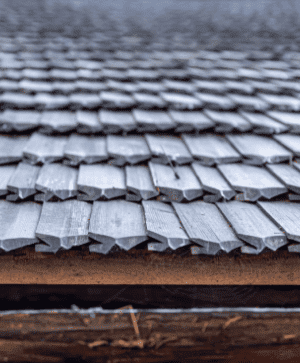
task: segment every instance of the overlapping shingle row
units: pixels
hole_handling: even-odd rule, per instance
[[[214,255],[221,252],[227,253],[239,249],[244,253],[251,254],[257,254],[268,250],[275,251],[287,245],[290,252],[299,252],[299,248],[300,234],[297,221],[300,213],[300,204],[296,203],[276,202],[260,202],[253,204],[235,201],[213,204],[200,201],[184,204],[174,202],[172,205],[157,201],[144,201],[140,204],[122,200],[110,201],[97,201],[92,204],[82,201],[47,202],[42,205],[32,202],[25,202],[18,204],[1,200],[0,205],[0,216],[1,222],[0,239],[1,249],[8,251],[35,244],[36,251],[54,253],[61,249],[67,249],[89,243],[90,252],[105,254],[119,250],[127,251],[137,247],[160,252],[171,250],[190,249],[192,254],[203,254]]]

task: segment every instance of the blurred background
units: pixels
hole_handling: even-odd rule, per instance
[[[165,1],[151,0],[117,0],[113,1],[103,0],[0,0],[0,33],[4,34],[16,32],[37,32],[42,36],[46,33],[52,32],[73,37],[86,37],[95,32],[101,32],[111,39],[120,40],[123,36],[132,47],[141,42],[157,43],[156,48],[164,48],[183,45],[194,49],[199,43],[214,49],[243,48],[255,47],[259,44],[264,49],[275,45],[295,48],[300,41],[300,2],[296,0],[172,0]]]

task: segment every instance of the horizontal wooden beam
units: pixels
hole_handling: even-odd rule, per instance
[[[39,284],[92,285],[160,285],[164,284],[179,285],[294,285],[300,285],[299,255],[283,251],[271,252],[256,256],[250,255],[223,255],[218,257],[185,255],[181,256],[174,252],[169,254],[138,250],[117,253],[110,255],[104,255],[93,253],[89,253],[88,249],[63,251],[55,254],[34,253],[34,246],[23,250],[16,256],[16,251],[0,256],[0,284]]]
[[[219,362],[273,362],[296,361],[300,356],[300,337],[299,333],[300,313],[296,312],[249,311],[234,310],[222,311],[206,310],[172,312],[131,310],[129,306],[125,309],[120,309],[104,313],[92,311],[59,311],[36,313],[25,311],[21,313],[0,314],[0,353],[2,361],[14,361],[23,362],[32,361],[55,362],[83,361],[104,362],[176,362],[214,361]]]

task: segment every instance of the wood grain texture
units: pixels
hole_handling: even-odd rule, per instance
[[[152,155],[152,162],[158,161],[157,162],[169,165],[170,161],[180,165],[191,163],[193,159],[191,155],[186,146],[180,138],[171,137],[167,135],[165,136],[158,136],[147,134],[145,137]]]
[[[299,157],[300,155],[300,136],[291,134],[289,133],[285,133],[287,134],[278,135],[274,135],[273,138],[280,143],[289,150],[294,154],[292,155]]]
[[[267,247],[274,251],[287,243],[286,237],[274,223],[255,205],[248,203],[244,203],[236,201],[225,203],[217,203],[218,207],[228,221],[239,238],[253,246],[259,250],[263,250],[263,248]]]
[[[22,160],[23,150],[28,142],[28,137],[20,136],[21,137],[11,136],[5,136],[1,135],[0,138],[0,165],[18,162]]]
[[[64,149],[67,142],[67,137],[54,137],[43,135],[39,133],[34,133],[30,138],[27,144],[23,150],[23,157],[28,161],[33,164],[42,163],[48,163],[61,160],[64,156]]]
[[[75,200],[72,201],[58,202],[53,203],[49,202],[44,203],[43,206],[40,219],[36,229],[36,236],[48,245],[40,244],[36,245],[36,252],[57,252],[60,248],[69,249],[74,246],[82,245],[89,242],[88,233],[89,220],[91,215],[92,205],[87,203]]]
[[[62,200],[77,196],[78,192],[77,188],[77,184],[78,170],[61,164],[46,164],[42,166],[39,175],[36,181],[35,188],[45,194],[45,199],[46,201],[52,198],[52,196],[55,196]]]
[[[40,126],[42,127],[43,131],[47,133],[56,132],[67,132],[72,130],[76,128],[76,121],[75,114],[71,112],[57,111],[45,111],[42,115],[40,122]]]
[[[68,138],[68,141],[64,149],[64,156],[67,158],[66,163],[69,165],[73,165],[75,166],[81,163],[91,164],[107,160],[108,158],[108,154],[106,148],[106,138],[102,137],[81,136],[73,134]]]
[[[281,194],[287,192],[287,188],[281,183],[271,174],[265,169],[260,167],[242,164],[225,164],[216,166],[234,190],[238,191],[243,193],[243,199],[247,201],[255,201],[262,197],[269,199]]]
[[[31,165],[23,162],[18,164],[16,169],[10,178],[7,184],[7,190],[15,194],[18,199],[24,199],[36,193],[35,185],[40,171],[40,167]],[[10,196],[7,196],[8,201]]]
[[[178,201],[180,202],[186,200],[190,201],[199,197],[203,194],[202,188],[197,178],[190,167],[186,166],[178,166],[173,169],[170,166],[149,162],[149,167],[154,185],[158,189],[160,193],[166,196],[167,200]],[[180,177],[177,179],[174,173],[174,169],[177,174]]]
[[[90,245],[90,251],[93,252],[106,253],[116,244],[123,249],[127,251],[148,239],[146,232],[143,209],[141,205],[121,200],[117,201],[101,202],[94,202],[89,227],[89,236],[95,240],[102,243],[101,245]]]
[[[232,144],[245,159],[244,162],[248,164],[261,165],[267,163],[278,163],[290,160],[293,156],[291,152],[290,152],[274,140],[270,138],[265,137],[256,135],[246,134],[248,135],[226,135],[227,140]]]
[[[189,132],[195,130],[197,131],[204,130],[211,128],[215,125],[203,112],[195,111],[186,112],[188,111],[169,110],[169,114],[176,125],[175,132]]]
[[[135,121],[131,113],[129,112],[122,112],[124,111],[117,112],[109,110],[104,110],[104,109],[99,112],[99,118],[104,132],[108,134],[113,133],[117,133],[121,131],[127,132],[136,129],[137,126]]]
[[[288,238],[294,241],[300,242],[300,227],[298,222],[300,215],[300,206],[298,203],[278,202],[258,202],[258,204],[266,214],[277,226],[282,228]]]
[[[125,170],[126,180],[126,186],[128,191],[136,196],[139,200],[143,199],[145,200],[153,198],[159,195],[159,193],[154,186],[153,183],[150,172],[148,167],[142,166],[126,166]]]
[[[263,114],[246,112],[242,111],[241,110],[241,115],[249,122],[250,122],[254,129],[253,131],[258,134],[280,134],[280,133],[288,131],[288,127],[287,126],[280,123]]]
[[[0,203],[0,223],[1,227],[0,232],[0,238],[1,248],[6,251],[10,251],[16,249],[36,243],[38,240],[35,235],[35,233],[38,223],[41,211],[41,205],[30,202],[24,202],[20,204],[17,204],[1,200]]]
[[[196,252],[210,255],[214,255],[221,250],[227,251],[227,253],[235,249],[244,245],[242,241],[237,237],[218,209],[215,205],[203,202],[194,202],[188,204],[172,203],[173,206],[178,216],[190,239],[203,247],[201,248],[196,248]]]
[[[76,112],[77,131],[83,134],[96,133],[100,132],[102,130],[102,126],[100,123],[100,121],[96,112],[84,111],[80,110]],[[79,87],[82,81],[76,81]]]
[[[21,111],[9,110],[5,110],[2,116],[1,124],[2,122],[8,129],[11,128],[12,130],[20,132],[33,129],[37,127],[39,125],[39,121],[41,117],[41,113],[34,111]]]
[[[16,166],[13,166],[9,165],[7,166],[0,166],[0,196],[3,196],[9,193],[8,192],[7,186],[8,182],[15,171],[16,170]]]
[[[133,110],[133,115],[136,121],[138,126],[138,130],[141,132],[145,132],[162,131],[174,128],[175,124],[167,113],[162,111],[155,111],[141,110],[135,109],[137,110]]]
[[[217,131],[220,132],[230,132],[234,130],[238,131],[243,132],[251,130],[252,126],[251,125],[247,120],[237,113],[229,112],[219,112],[211,110],[206,110],[206,115],[211,118],[214,123],[217,124]]]
[[[289,131],[293,133],[300,133],[300,121],[297,114],[295,113],[284,112],[276,111],[268,111],[267,115],[289,127]]]
[[[235,196],[235,192],[216,168],[212,167],[204,166],[195,162],[192,164],[192,168],[199,180],[201,184],[203,189],[207,192],[215,194],[219,198],[223,198],[227,200],[231,199]]]
[[[192,136],[184,135],[183,139],[193,157],[198,160],[202,163],[209,166],[216,164],[235,162],[241,160],[241,157],[224,138],[218,137],[214,135]]]
[[[88,200],[93,201],[98,199],[102,197],[110,199],[122,196],[126,194],[125,174],[124,169],[119,168],[111,165],[80,165],[78,179],[78,190],[84,193],[79,195],[80,200]]]
[[[130,309],[130,305],[123,308],[105,313],[97,312],[92,314],[84,310],[64,312],[59,311],[23,314],[13,313],[0,316],[0,334],[9,333],[10,339],[5,336],[1,338],[0,353],[7,361],[24,362],[30,361],[59,362],[82,360],[90,360],[94,362],[104,362],[112,359],[116,362],[166,362],[178,362],[213,361],[223,363],[257,362],[263,360],[268,363],[277,363],[287,361],[295,361],[300,357],[298,328],[299,322],[299,313],[253,313],[245,311],[228,311],[214,313],[213,309],[207,312],[182,311],[165,313],[158,310],[147,311]]]
[[[143,201],[142,203],[144,210],[146,223],[146,227],[148,236],[154,238],[162,243],[164,246],[160,247],[165,249],[169,247],[174,250],[181,247],[189,245],[190,243],[189,239],[186,233],[182,227],[172,207],[169,205],[156,201]],[[155,248],[157,246],[153,243],[149,243],[148,248],[149,249]]]
[[[291,191],[295,193],[300,194],[300,174],[298,170],[292,166],[287,164],[272,164],[274,165],[268,164],[270,165],[267,165],[268,170],[276,177]]]
[[[132,164],[137,164],[150,159],[151,157],[151,153],[144,137],[140,136],[127,136],[125,137],[109,135],[107,137],[107,151],[109,156],[113,158],[112,163],[113,165],[122,166],[127,163]]]

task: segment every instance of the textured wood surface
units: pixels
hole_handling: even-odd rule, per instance
[[[92,205],[87,203],[75,200],[70,201],[49,203],[44,203],[43,206],[40,219],[36,229],[36,236],[48,245],[38,244],[35,247],[37,252],[57,252],[60,248],[69,249],[73,246],[77,246],[89,242],[88,233],[89,220],[91,215]]]
[[[150,172],[148,167],[142,166],[126,166],[125,170],[126,180],[126,187],[129,192],[127,196],[131,193],[135,195],[138,200],[144,199],[145,200],[153,198],[159,195],[159,193],[154,187]]]
[[[231,199],[236,195],[235,191],[231,188],[227,182],[217,169],[212,167],[204,166],[195,162],[192,164],[192,168],[199,180],[204,190],[207,192],[215,194],[219,198],[223,198],[227,200]]]
[[[68,159],[67,162],[70,165],[77,165],[81,163],[85,163],[90,164],[103,161],[108,159],[108,154],[106,148],[106,138],[102,137],[79,136],[79,135],[72,134],[69,138],[67,143],[64,149],[64,156]]]
[[[289,127],[289,131],[293,133],[300,133],[300,121],[297,114],[296,113],[292,113],[276,111],[269,111],[267,114],[271,117]]]
[[[94,201],[102,197],[109,199],[122,196],[126,194],[125,173],[124,169],[120,168],[110,165],[81,165],[79,169],[78,182],[78,190],[84,193],[79,195],[77,199]]]
[[[90,251],[93,252],[106,253],[116,244],[126,251],[147,240],[148,238],[146,233],[143,209],[141,205],[121,200],[117,201],[101,202],[94,202],[89,227],[89,236],[95,240],[102,243],[101,245],[90,245]]]
[[[198,136],[196,137],[185,135],[184,134],[183,139],[189,150],[195,159],[197,159],[201,162],[206,165],[211,166],[215,164],[226,163],[240,161],[241,157],[224,138],[219,137],[210,135]]]
[[[259,251],[263,250],[263,248],[267,247],[274,251],[287,243],[286,237],[276,225],[271,221],[266,216],[257,206],[249,203],[244,203],[236,201],[225,203],[217,203],[218,207],[228,221],[239,238],[253,246]],[[242,250],[247,251],[247,248],[242,247]]]
[[[156,239],[161,242],[161,250],[165,249],[169,247],[174,250],[180,247],[186,246],[190,244],[188,237],[185,232],[180,223],[179,220],[171,206],[157,201],[143,201],[142,203],[144,210],[146,222],[146,227],[148,236]],[[148,245],[148,249],[154,249],[159,247],[159,244],[150,242]]]
[[[122,111],[118,112],[103,109],[99,113],[99,117],[101,124],[103,128],[103,132],[108,133],[116,133],[121,131],[126,132],[132,130],[136,128],[136,124],[134,119],[131,113]]]
[[[186,146],[180,138],[178,138],[167,136],[155,136],[149,134],[145,136],[146,139],[152,154],[152,162],[158,161],[157,162],[165,164],[169,164],[171,161],[179,165],[187,164],[193,161],[192,157]]]
[[[229,252],[239,247],[243,246],[243,242],[238,239],[218,209],[215,205],[203,202],[195,202],[187,204],[173,203],[173,206],[182,224],[190,239],[200,245],[200,248],[195,247],[195,252],[211,255],[214,255],[221,250]]]
[[[214,124],[204,113],[197,111],[185,112],[187,111],[170,110],[169,113],[171,117],[176,124],[177,125],[175,129],[176,132],[187,132],[195,130],[199,131],[203,130],[208,129],[214,126]]]
[[[289,128],[287,126],[280,123],[263,114],[246,112],[241,111],[241,115],[247,119],[252,125],[254,128],[254,132],[258,134],[277,134],[282,132],[286,132]]]
[[[286,134],[278,135],[274,135],[273,138],[284,146],[289,150],[296,156],[299,157],[300,155],[300,136],[288,133]]]
[[[23,111],[5,110],[2,116],[1,124],[3,121],[3,124],[8,128],[8,132],[10,129],[21,132],[26,130],[30,130],[35,128],[39,125],[39,121],[41,117],[41,113],[34,111]]]
[[[5,136],[1,135],[0,138],[0,165],[2,164],[13,163],[18,162],[22,160],[22,152],[28,141],[28,137],[21,136],[19,137]]]
[[[197,178],[190,167],[186,166],[178,166],[173,169],[170,166],[149,162],[149,167],[154,185],[155,187],[159,189],[160,193],[166,196],[167,200],[178,201],[188,200],[189,201],[195,199],[203,194],[202,188]],[[176,172],[179,178],[176,178],[174,171]]]
[[[110,157],[115,159],[111,161],[115,165],[122,166],[127,163],[132,164],[137,164],[141,162],[145,161],[151,158],[151,153],[144,137],[138,136],[129,136],[125,137],[108,135],[107,138],[107,151]]]
[[[84,111],[79,110],[76,113],[77,128],[78,132],[83,133],[96,133],[101,131],[102,127],[99,119],[96,112]]]
[[[291,165],[283,164],[272,164],[274,165],[268,164],[270,165],[267,165],[268,170],[274,175],[291,191],[295,193],[300,194],[300,174],[298,170]]]
[[[229,141],[238,151],[245,158],[244,162],[247,163],[257,165],[261,165],[265,163],[278,163],[290,160],[292,157],[292,153],[279,144],[274,140],[270,138],[248,134],[249,135],[228,135],[226,136]]]
[[[265,169],[255,166],[248,165],[242,164],[226,164],[222,165],[218,165],[218,169],[235,191],[243,192],[243,199],[247,201],[255,201],[262,197],[269,199],[281,194],[287,192],[287,188],[281,183],[271,174]]]
[[[96,362],[112,361],[125,363],[142,361],[147,363],[154,362],[193,362],[198,361],[233,362],[257,362],[263,360],[268,363],[275,363],[287,361],[297,361],[300,354],[298,346],[299,340],[298,330],[299,322],[299,313],[287,312],[261,312],[253,313],[236,309],[222,312],[215,312],[211,309],[197,312],[185,310],[177,312],[154,310],[147,311],[132,309],[129,305],[123,308],[104,313],[96,310],[60,311],[34,313],[11,313],[0,317],[0,328],[3,333],[8,333],[10,337],[2,336],[0,352],[5,361],[24,362],[32,361],[59,362],[82,360],[90,360]]]
[[[35,185],[40,171],[40,167],[31,165],[23,162],[18,164],[16,169],[10,178],[7,184],[7,190],[15,194],[18,199],[24,199],[36,193]],[[10,196],[8,196],[8,201]]]
[[[282,202],[258,202],[258,204],[268,216],[277,226],[282,228],[288,238],[295,241],[300,242],[300,224],[299,226],[300,211],[299,204],[294,203]]]
[[[149,132],[158,130],[162,131],[174,128],[176,126],[175,125],[171,118],[166,112],[158,111],[135,110],[133,110],[133,115],[138,125],[140,132],[144,131],[145,132]]]
[[[40,124],[45,132],[49,133],[54,132],[67,132],[72,130],[75,129],[76,125],[76,121],[75,114],[73,113],[60,111],[46,111],[48,112],[43,112],[40,122]]]
[[[207,106],[211,109],[219,111],[219,110],[226,111],[234,109],[235,107],[234,103],[227,97],[222,95],[218,95],[213,93],[202,93],[198,92],[194,94],[203,102],[203,104]]]
[[[1,248],[6,251],[10,251],[22,247],[37,243],[38,240],[35,234],[39,219],[42,207],[39,204],[30,202],[24,202],[20,204],[13,203],[2,200],[0,202],[0,223],[1,227],[0,232],[0,236]]]
[[[78,194],[77,185],[78,170],[74,168],[60,164],[45,164],[41,169],[37,178],[35,187],[39,191],[43,192],[45,195],[45,201],[49,200],[54,196],[58,197],[59,199],[64,200],[77,195]]]
[[[243,132],[247,131],[251,129],[251,124],[244,118],[238,114],[237,113],[229,112],[219,112],[211,110],[206,110],[206,115],[208,115],[213,121],[215,123],[219,126],[217,127],[219,132],[229,132],[235,130],[242,132]]]
[[[23,150],[23,155],[25,159],[34,164],[39,163],[48,163],[61,160],[64,155],[64,148],[66,144],[68,139],[65,137],[54,137],[43,135],[39,133],[34,133],[30,138],[27,144]]]
[[[8,165],[10,166],[0,166],[0,176],[1,174],[0,181],[0,196],[4,196],[4,195],[8,194],[8,192],[7,185],[11,177],[15,171],[16,170],[16,166]]]

